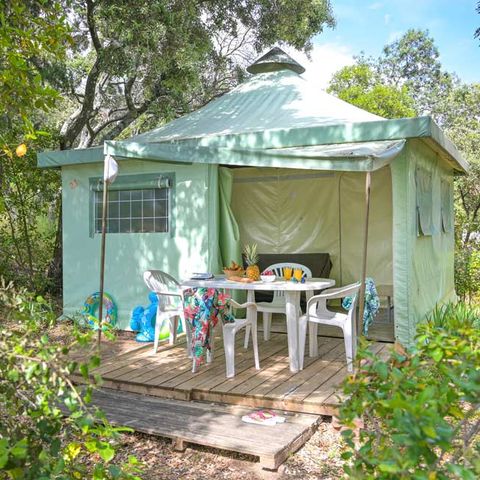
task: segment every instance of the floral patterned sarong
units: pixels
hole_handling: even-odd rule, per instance
[[[205,357],[206,351],[211,351],[211,334],[213,336],[214,328],[220,318],[223,323],[230,323],[235,321],[235,318],[230,311],[229,304],[230,297],[213,288],[196,288],[184,291],[184,310],[185,320],[190,324],[192,335],[192,353],[197,367],[201,364]]]

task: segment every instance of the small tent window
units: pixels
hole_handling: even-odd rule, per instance
[[[451,197],[451,184],[447,181],[442,179],[441,184],[441,225],[444,232],[452,232],[452,220]]]
[[[133,175],[120,177],[109,187],[107,198],[107,233],[167,233],[171,231],[172,176]],[[90,179],[92,195],[92,226],[91,233],[101,233],[102,225],[103,182],[100,178]]]
[[[425,169],[418,167],[415,172],[416,190],[417,227],[417,235],[432,235],[434,231],[432,213],[433,206],[432,189],[432,173]]]

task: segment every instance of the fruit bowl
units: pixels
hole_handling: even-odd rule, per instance
[[[263,273],[260,277],[262,281],[266,283],[270,283],[276,280],[276,275],[263,275]]]
[[[243,269],[223,269],[226,279],[230,279],[232,277],[243,277],[245,274],[245,270]]]

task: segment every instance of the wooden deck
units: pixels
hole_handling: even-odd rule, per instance
[[[304,370],[296,374],[290,372],[289,367],[286,334],[274,333],[268,342],[259,339],[260,370],[255,370],[252,349],[244,350],[242,346],[243,335],[238,335],[235,360],[236,376],[231,379],[225,379],[225,365],[222,338],[216,338],[215,360],[209,365],[202,365],[197,373],[191,373],[191,363],[186,354],[185,343],[179,343],[175,346],[161,345],[157,354],[152,354],[152,344],[143,345],[131,340],[105,346],[105,354],[101,367],[93,372],[101,374],[104,387],[121,391],[150,395],[166,399],[206,401],[255,408],[259,407],[314,414],[335,415],[340,402],[337,389],[339,384],[347,375],[343,339],[319,336],[319,358],[305,358]],[[377,353],[388,350],[389,343],[374,342],[371,348]]]

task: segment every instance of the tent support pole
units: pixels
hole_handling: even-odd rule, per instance
[[[359,304],[358,315],[356,323],[356,328],[357,342],[362,334],[363,326],[363,320],[365,305],[365,286],[367,263],[368,235],[370,202],[371,184],[371,172],[366,172],[365,187],[365,203],[366,207],[365,222],[364,236],[362,260],[362,264],[361,283],[359,295]]]
[[[102,220],[101,252],[100,259],[100,281],[99,296],[100,300],[99,305],[98,320],[97,343],[97,348],[100,356],[101,338],[102,334],[103,310],[104,281],[105,263],[105,254],[106,232],[107,203],[108,187],[108,181],[104,181],[103,197]]]

